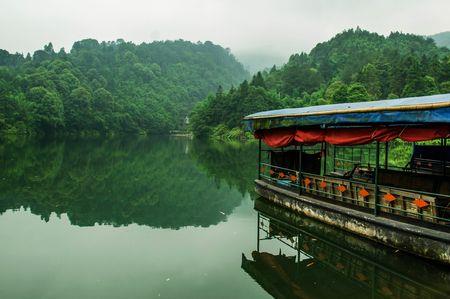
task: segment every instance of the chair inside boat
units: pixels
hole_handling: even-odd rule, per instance
[[[378,171],[378,183],[380,186],[382,196],[387,196],[392,198],[393,202],[385,202],[389,205],[400,210],[409,210],[413,211],[416,207],[409,204],[416,201],[420,203],[422,199],[427,199],[427,203],[436,206],[435,210],[428,211],[435,216],[446,219],[450,218],[450,198],[446,195],[450,194],[450,151],[450,147],[439,145],[414,145],[413,152],[409,161],[404,168],[389,167],[386,159]],[[350,147],[341,147],[338,152],[338,155],[334,157],[334,168],[324,176],[337,179],[341,178],[357,183],[358,182],[375,183],[375,169],[370,163],[370,146],[354,149]],[[363,188],[370,193],[374,192],[370,186]],[[422,213],[422,208],[418,210]]]
[[[279,185],[290,186],[291,183],[295,183],[298,178],[298,173],[300,162],[300,151],[295,149],[293,150],[285,150],[277,151],[273,150],[269,151],[271,168],[270,171],[270,177],[276,180]],[[307,153],[302,151],[301,160],[302,167],[301,171],[307,172],[315,174],[320,174],[321,168],[321,152]]]
[[[411,159],[407,165],[405,166],[405,170],[413,172],[424,173],[429,173],[438,174],[446,176],[450,176],[450,147],[437,145],[419,145],[415,144],[413,148],[413,153]]]

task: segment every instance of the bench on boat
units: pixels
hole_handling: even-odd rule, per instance
[[[405,167],[405,171],[406,170],[413,172],[433,173],[438,174],[450,176],[450,147],[448,147],[437,145],[418,145],[414,144],[413,151],[411,159]]]
[[[281,152],[271,151],[271,164],[267,168],[271,180],[281,187],[294,188],[301,186],[306,193],[330,199],[337,200],[368,208],[373,208],[375,204],[375,186],[373,182],[374,169],[369,166],[362,168],[358,162],[349,172],[331,172],[325,175],[320,175],[320,162],[321,156],[320,152],[313,154],[302,153],[302,159],[304,163],[302,179],[298,179],[299,171],[293,170],[299,168],[299,151],[293,150],[288,150]],[[378,203],[380,207],[380,211],[409,217],[418,218],[428,221],[437,222],[435,217],[444,218],[450,218],[450,197],[440,197],[439,194],[450,194],[450,181],[448,177],[432,173],[407,171],[379,168],[378,173],[378,180],[379,188]]]

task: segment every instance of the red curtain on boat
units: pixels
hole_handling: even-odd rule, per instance
[[[308,129],[301,129],[285,128],[265,130],[260,130],[255,133],[255,137],[260,139],[270,147],[283,147],[296,144],[306,144],[310,145],[318,143],[325,142],[336,145],[358,145],[370,143],[374,141],[387,142],[397,138],[409,142],[414,142],[432,140],[442,138],[450,138],[450,125],[433,125],[428,127],[416,127],[404,126],[384,127],[362,128],[338,128],[322,129],[318,128]]]
[[[260,130],[256,131],[254,135],[256,139],[261,139],[264,143],[271,147],[282,147],[293,144],[296,130],[291,128],[281,128],[273,130]]]

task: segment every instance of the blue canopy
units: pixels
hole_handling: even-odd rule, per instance
[[[378,124],[420,124],[433,123],[450,124],[450,94],[437,95],[365,102],[347,103],[284,109],[260,112],[246,116],[244,120],[249,130],[268,129],[272,128],[298,126],[348,126]]]

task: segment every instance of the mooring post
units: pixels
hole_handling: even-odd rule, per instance
[[[261,169],[260,171],[261,167],[261,147],[262,149],[261,139],[259,139],[258,157],[258,179],[261,179]]]
[[[379,193],[378,182],[379,162],[380,150],[380,143],[378,140],[376,143],[376,162],[374,182],[375,184],[375,189],[374,208],[374,215],[377,216],[378,212],[378,204],[379,200],[378,197]]]

